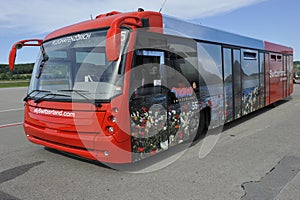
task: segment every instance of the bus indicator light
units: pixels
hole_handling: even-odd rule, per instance
[[[108,121],[113,122],[111,123],[116,123],[117,122],[117,118],[114,116],[110,116],[109,118],[108,116]]]
[[[118,113],[119,111],[120,110],[116,107],[115,107],[112,109],[114,113]]]

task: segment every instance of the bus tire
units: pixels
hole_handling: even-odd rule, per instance
[[[201,111],[200,112],[200,117],[199,124],[198,128],[197,133],[193,141],[195,141],[204,136],[206,133],[207,132],[210,121],[210,111],[209,109],[205,109]]]

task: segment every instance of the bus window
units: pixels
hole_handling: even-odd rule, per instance
[[[207,90],[204,88],[208,87],[209,91],[209,96],[214,96],[223,95],[223,87],[222,66],[222,61],[221,46],[219,45],[210,44],[202,43],[198,43],[198,57],[199,71],[204,80],[200,80],[200,90],[202,89]]]
[[[264,57],[265,59],[264,53],[260,53],[260,108],[264,107],[265,105],[265,88],[264,90],[265,86],[265,61]]]
[[[45,67],[40,79],[39,84],[38,84],[41,90],[52,90],[57,88],[60,87],[63,89],[69,89],[70,85],[72,84],[70,78],[71,73],[69,72],[71,71],[70,62],[67,61],[67,52],[65,51],[55,51],[53,52],[49,52],[49,58],[50,56],[52,62],[48,62],[46,67]]]
[[[228,122],[233,120],[233,93],[232,70],[232,50],[228,48],[224,48],[223,51],[223,56],[224,74],[224,82],[225,100],[225,121]]]
[[[174,88],[172,87],[179,88],[187,88],[192,87],[196,93],[197,91],[198,93],[199,85],[199,73],[196,66],[191,63],[185,58],[181,56],[174,53],[168,53],[166,57],[166,63],[173,71],[172,70],[168,70],[167,77],[167,82],[168,88]]]
[[[221,46],[219,45],[203,43],[198,43],[198,61],[200,77],[200,97],[201,103],[203,108],[210,107],[211,111],[211,118],[210,127],[216,127],[224,124],[224,93],[223,86],[222,63],[222,53]]]
[[[131,71],[131,93],[133,92],[139,88],[143,89],[138,91],[140,92],[145,92],[149,90],[152,90],[154,86],[158,86],[162,85],[162,66],[164,63],[164,53],[160,51],[138,50],[135,53],[135,59],[133,68]]]
[[[234,49],[233,52],[233,83],[234,101],[235,106],[234,111],[234,115],[235,119],[241,117],[242,109],[242,88],[241,69],[241,53],[239,49]]]
[[[242,51],[244,56],[242,60],[242,86],[243,90],[242,103],[242,109],[243,115],[245,115],[258,109],[259,107],[259,68],[258,61],[257,57],[258,53],[257,51],[243,49]],[[252,55],[251,59],[248,58],[250,57],[245,57],[245,55]]]

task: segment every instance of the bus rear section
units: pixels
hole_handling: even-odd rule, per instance
[[[293,50],[292,48],[276,44],[269,42],[265,42],[265,50],[267,51],[265,55],[266,63],[265,61],[266,75],[266,87],[267,91],[266,96],[266,103],[267,105],[275,103],[280,100],[289,96],[293,93]]]

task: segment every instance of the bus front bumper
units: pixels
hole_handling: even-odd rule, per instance
[[[130,146],[130,140],[120,143],[115,140],[113,136],[107,136],[101,133],[97,134],[64,133],[53,129],[37,127],[31,124],[24,122],[24,127],[25,133],[29,141],[47,147],[79,156],[85,158],[92,160],[96,160],[101,162],[121,164],[122,163],[128,163],[132,162],[132,155],[131,151],[123,150],[128,148],[126,147]]]

